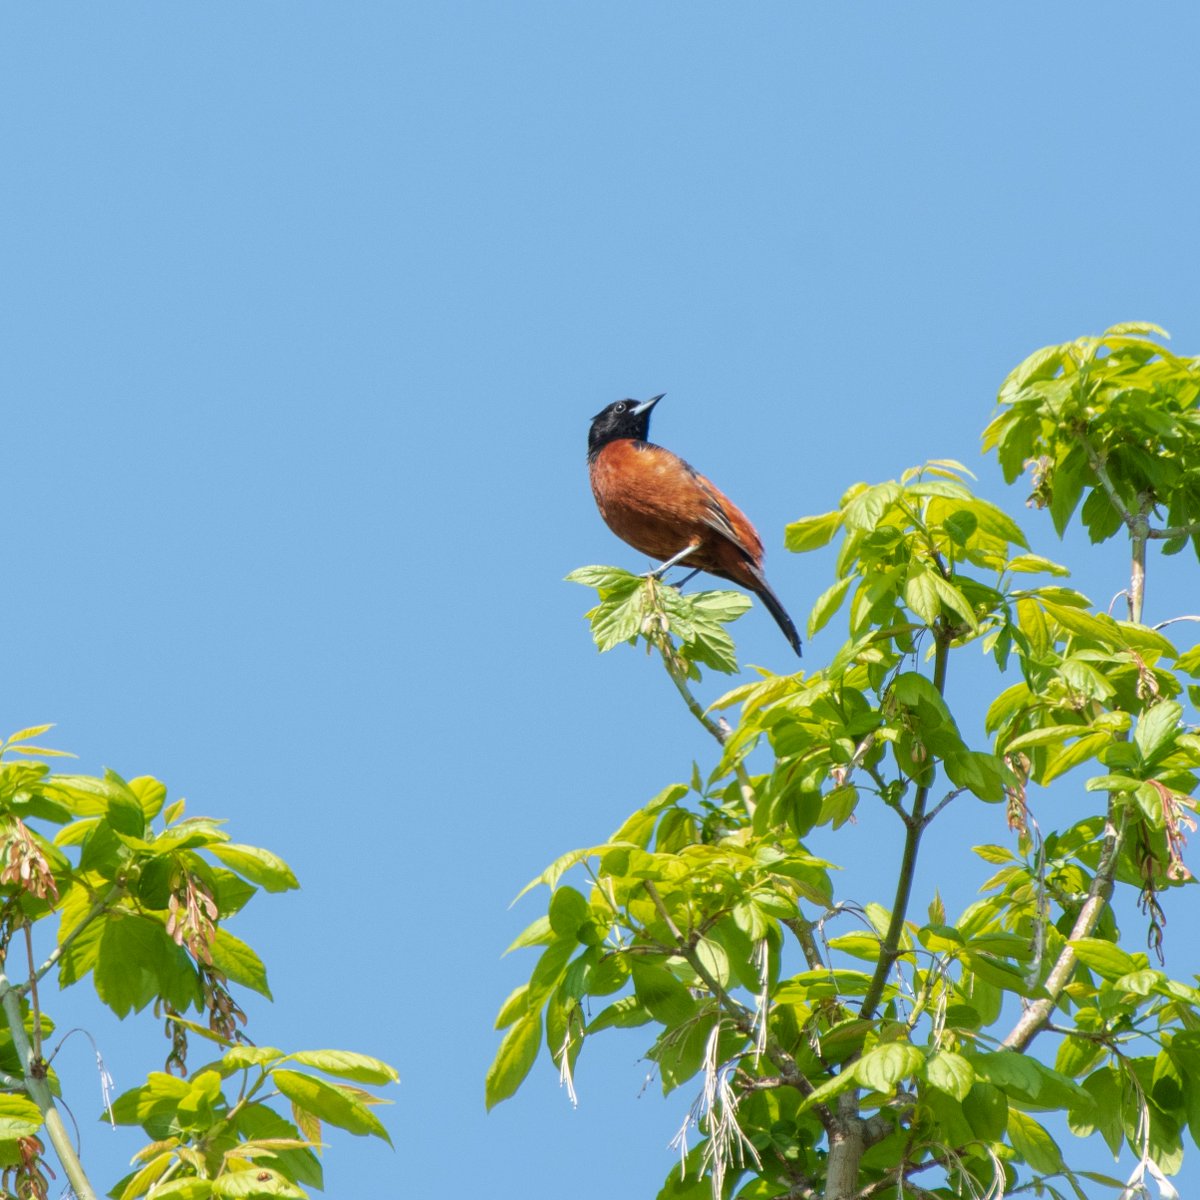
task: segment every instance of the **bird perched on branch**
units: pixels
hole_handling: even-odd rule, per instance
[[[659,576],[677,563],[734,582],[759,596],[797,654],[801,654],[801,639],[789,616],[767,582],[763,572],[763,543],[742,511],[702,475],[674,453],[647,440],[652,409],[663,398],[661,394],[641,403],[627,398],[609,405],[593,418],[589,432],[588,455],[590,482],[601,515],[614,533],[637,550],[663,563],[653,574]]]

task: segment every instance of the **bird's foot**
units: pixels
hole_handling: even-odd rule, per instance
[[[661,579],[666,572],[686,558],[697,548],[694,543],[688,546],[653,570],[644,573],[643,578],[652,578]],[[692,576],[685,576],[684,582]],[[696,574],[695,570],[691,574]]]

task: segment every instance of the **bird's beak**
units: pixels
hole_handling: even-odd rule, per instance
[[[653,397],[646,401],[636,406],[632,411],[633,415],[640,415],[649,411],[666,395],[663,393]]]

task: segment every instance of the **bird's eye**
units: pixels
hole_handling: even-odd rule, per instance
[[[627,405],[623,402],[620,402],[615,405],[614,412],[617,413],[623,413],[626,409]]]

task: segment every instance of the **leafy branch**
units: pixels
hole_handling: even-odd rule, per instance
[[[1125,945],[1112,913],[1118,889],[1132,889],[1146,912],[1152,951],[1160,946],[1167,892],[1192,879],[1183,858],[1200,791],[1200,646],[1180,651],[1161,630],[1197,621],[1189,614],[1144,626],[1147,545],[1157,541],[1168,555],[1200,542],[1200,362],[1163,351],[1155,327],[1131,324],[1033,354],[1006,378],[984,440],[1012,482],[1032,466],[1033,497],[1061,534],[1077,513],[1094,541],[1129,536],[1128,620],[1118,620],[1060,581],[1067,569],[1035,552],[1008,513],[975,494],[962,464],[936,459],[883,482],[851,484],[834,509],[792,522],[784,539],[794,553],[836,544],[832,580],[812,605],[810,639],[843,613],[846,637],[817,671],[751,678],[706,708],[696,696],[702,668],[732,673],[737,665],[727,627],[747,602],[729,591],[689,594],[609,568],[587,567],[569,578],[598,590],[589,618],[599,650],[630,642],[657,653],[689,713],[721,749],[708,779],[672,784],[634,810],[607,842],[563,855],[533,882],[549,886],[548,907],[513,944],[539,953],[529,980],[506,1000],[496,1024],[506,1030],[487,1082],[489,1105],[513,1095],[545,1046],[568,1080],[582,1044],[614,1027],[647,1027],[664,1092],[702,1080],[685,1124],[703,1135],[663,1186],[663,1200],[777,1197],[834,1200],[935,1193],[912,1182],[933,1169],[964,1194],[1083,1193],[1081,1179],[1128,1192],[1180,1169],[1182,1129],[1200,1115],[1200,989]],[[975,806],[981,828],[999,821],[1005,832],[972,849],[989,871],[976,900],[954,915],[935,890],[924,917],[916,916],[916,870],[926,829],[953,802]],[[836,894],[832,864],[808,850],[809,834],[824,829],[826,845],[866,802],[891,808],[905,829],[883,902]],[[975,691],[989,668],[969,667],[970,650],[1006,675],[986,709],[986,750],[968,742],[947,694],[950,656]],[[1079,1138],[1099,1133],[1115,1156],[1128,1147],[1138,1162],[1126,1180],[1071,1169],[1068,1153],[1039,1116],[1056,1111]],[[1072,823],[1053,825],[1039,797],[1073,771],[1096,802]],[[1044,1030],[1057,1035],[1052,1059],[1033,1056]],[[833,934],[833,919],[854,912],[863,926]],[[804,952],[799,971],[787,964],[790,933]],[[584,891],[566,881],[580,867]]]

